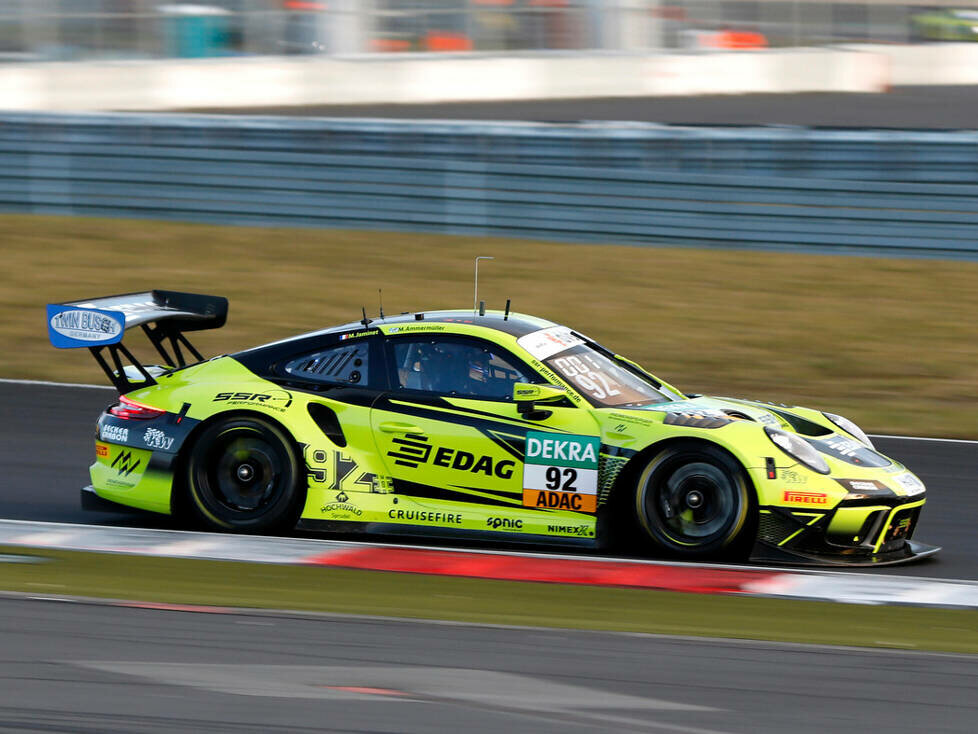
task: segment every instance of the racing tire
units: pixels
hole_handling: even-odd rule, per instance
[[[655,453],[639,471],[634,487],[632,507],[641,545],[648,548],[650,542],[658,550],[675,557],[700,559],[715,556],[740,560],[748,554],[755,530],[757,511],[754,491],[742,467],[728,453],[710,446],[692,443],[673,445]]]
[[[304,472],[288,435],[276,425],[259,417],[238,417],[221,419],[207,426],[194,442],[185,464],[187,504],[195,518],[203,525],[214,530],[250,533],[264,533],[293,527],[298,518],[304,498],[301,482]]]

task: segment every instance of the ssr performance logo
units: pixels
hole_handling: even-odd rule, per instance
[[[284,390],[273,389],[263,393],[243,392],[226,392],[218,393],[211,402],[221,402],[229,405],[254,407],[259,406],[278,411],[283,411],[290,407],[293,397],[291,393]]]

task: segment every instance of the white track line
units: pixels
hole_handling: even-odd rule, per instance
[[[233,541],[238,538],[249,541],[270,542],[283,541],[288,544],[309,546],[309,555],[316,555],[320,550],[374,547],[384,549],[397,549],[437,551],[455,554],[501,555],[525,558],[620,563],[642,566],[721,570],[809,576],[835,576],[850,578],[907,581],[934,581],[952,584],[975,585],[977,580],[935,578],[923,576],[895,576],[881,572],[852,574],[850,569],[834,567],[813,568],[809,567],[775,566],[727,563],[688,562],[601,555],[522,551],[499,548],[474,548],[461,545],[455,546],[395,543],[370,540],[337,540],[313,537],[267,536],[250,536],[202,531],[190,531],[156,528],[142,528],[41,521],[0,519],[0,533],[11,527],[24,527],[24,533],[52,533],[78,534],[99,531],[160,537],[161,543],[170,538],[184,540]]]
[[[953,439],[928,437],[915,437],[894,435],[878,434],[870,434],[871,438],[876,438],[933,442],[961,443],[964,444],[978,444],[978,440]]]

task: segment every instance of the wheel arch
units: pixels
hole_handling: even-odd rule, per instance
[[[608,498],[609,505],[614,497],[621,494],[623,486],[627,486],[628,481],[641,471],[646,461],[656,454],[665,449],[680,445],[696,445],[720,451],[736,463],[741,469],[751,491],[757,501],[757,491],[748,469],[743,460],[723,445],[698,436],[672,436],[648,445],[630,458],[617,475],[612,485]]]
[[[304,454],[292,431],[284,424],[271,415],[259,411],[244,409],[235,409],[216,413],[199,422],[190,432],[182,443],[172,466],[173,485],[170,500],[172,517],[185,518],[189,516],[188,512],[190,499],[187,492],[185,473],[187,459],[199,437],[209,426],[221,420],[240,418],[260,419],[272,424],[288,438],[290,445],[301,467],[306,467]],[[305,480],[301,485],[302,499],[300,504],[304,503],[309,484]]]
[[[631,498],[630,491],[649,460],[664,450],[679,446],[708,448],[719,452],[735,463],[740,468],[755,509],[759,502],[758,492],[747,466],[738,456],[721,444],[698,436],[672,436],[648,445],[631,457],[618,473],[612,485],[605,503],[599,510],[599,544],[606,548],[615,548],[619,543],[613,536],[621,529],[622,523],[626,523],[627,533],[631,535],[631,515],[624,516],[628,511],[628,502]],[[756,523],[757,517],[747,517],[747,523]],[[750,535],[756,536],[756,527],[752,527]],[[626,542],[626,550],[632,550]]]

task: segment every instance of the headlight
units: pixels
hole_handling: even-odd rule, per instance
[[[894,480],[905,490],[905,496],[913,496],[921,494],[925,492],[925,485],[915,475],[909,472],[894,476]]]
[[[847,418],[834,414],[823,412],[822,415],[837,426],[843,430],[856,438],[861,442],[870,448],[875,450],[874,445],[868,437],[857,425]]]
[[[780,448],[783,452],[817,472],[823,474],[828,474],[830,470],[828,464],[815,448],[798,436],[773,427],[765,427],[765,432],[773,443]]]

